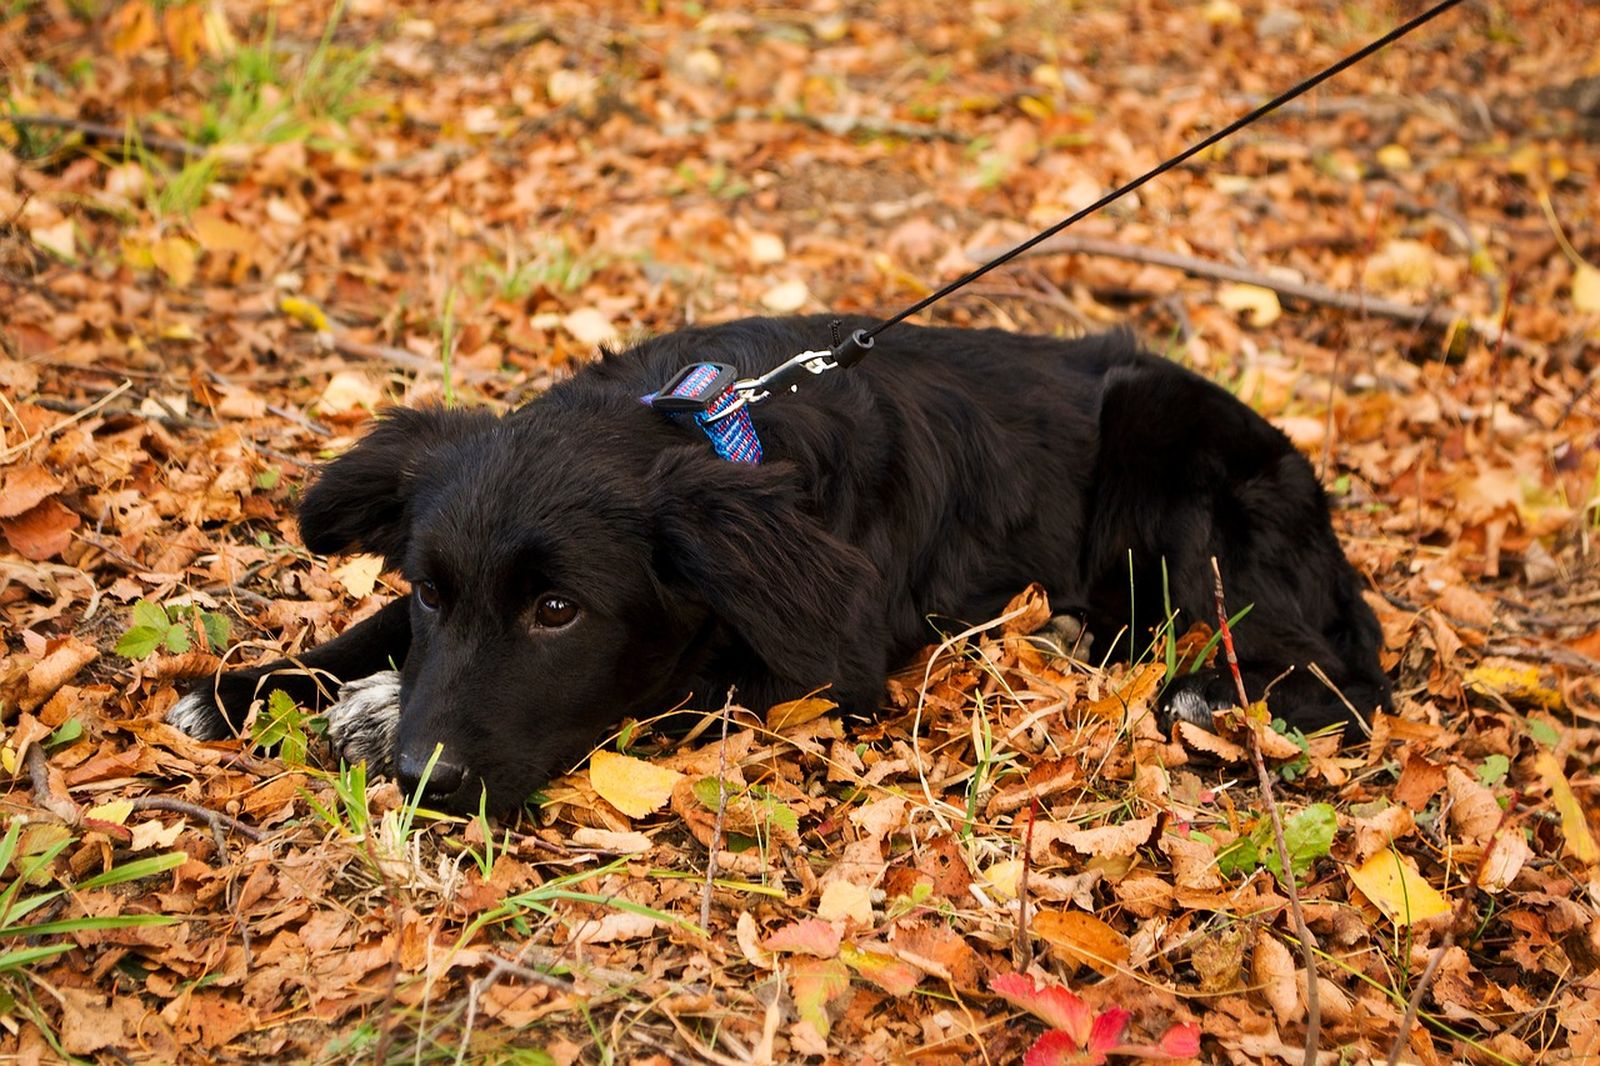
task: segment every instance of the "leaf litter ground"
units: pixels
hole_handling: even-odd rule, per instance
[[[1308,988],[1244,734],[1159,736],[1146,714],[1164,673],[1209,650],[1204,629],[1155,635],[1146,661],[1108,669],[1067,645],[1035,590],[999,620],[941,636],[894,680],[881,721],[841,722],[823,698],[717,713],[687,739],[630,726],[516,824],[442,820],[406,804],[393,785],[327,765],[316,721],[290,705],[263,707],[255,730],[278,748],[192,743],[160,722],[180,686],[219,667],[311,647],[405,590],[366,560],[313,561],[296,543],[292,505],[314,463],[349,446],[385,402],[514,406],[618,338],[739,314],[892,309],[1139,171],[1400,18],[1398,11],[1305,4],[731,6],[450,2],[402,13],[373,0],[301,5],[12,3],[0,16],[8,119],[1,120],[0,597],[6,834],[0,844],[0,1054],[22,1061],[376,1060],[381,1061],[1095,1061],[1138,1053],[1230,1062],[1301,1061]],[[1424,969],[1432,968],[1404,1062],[1578,1062],[1600,1055],[1596,727],[1600,714],[1600,450],[1596,59],[1600,14],[1591,4],[1468,6],[1090,222],[1065,247],[987,278],[936,310],[937,321],[1070,334],[1127,322],[1155,348],[1224,382],[1286,430],[1322,470],[1341,534],[1383,623],[1398,707],[1362,737],[1264,737],[1317,959],[1323,1061],[1384,1061]]]

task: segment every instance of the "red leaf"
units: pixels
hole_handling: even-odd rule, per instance
[[[1164,1033],[1159,1042],[1159,1048],[1163,1055],[1176,1058],[1192,1058],[1198,1056],[1200,1047],[1200,1031],[1197,1025],[1190,1023],[1183,1023],[1171,1027]]]
[[[1099,1066],[1106,1061],[1104,1053],[1082,1051],[1070,1034],[1060,1029],[1048,1031],[1028,1049],[1023,1060],[1023,1066]]]
[[[1031,1013],[1056,1029],[1062,1030],[1073,1040],[1075,1048],[1088,1045],[1094,1021],[1092,1011],[1081,999],[1064,987],[1057,985],[1039,985],[1029,976],[1013,973],[992,978],[990,983],[993,991],[1017,1007]]]
[[[1134,1014],[1119,1007],[1108,1007],[1095,1016],[1093,1027],[1089,1031],[1089,1038],[1082,1043],[1091,1051],[1110,1051],[1122,1045],[1122,1035],[1128,1031],[1128,1021]]]

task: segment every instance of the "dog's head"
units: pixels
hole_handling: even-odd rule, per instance
[[[719,674],[706,660],[749,659],[746,669],[804,690],[859,670],[848,634],[866,626],[878,579],[863,554],[828,534],[810,514],[799,477],[787,464],[730,464],[644,409],[578,410],[536,404],[511,417],[439,409],[392,411],[356,448],[328,466],[303,500],[299,521],[306,546],[323,554],[359,548],[382,556],[411,583],[411,645],[403,666],[396,764],[408,790],[441,745],[427,788],[432,804],[472,811],[486,788],[493,808],[505,809],[578,760],[622,718],[664,710],[692,695],[695,707],[719,707],[724,692],[688,691],[696,679]]]

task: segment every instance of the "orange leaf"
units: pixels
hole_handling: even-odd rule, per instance
[[[50,497],[17,517],[0,520],[0,529],[13,548],[26,558],[41,563],[59,554],[71,543],[72,533],[80,524],[79,516],[54,499]]]
[[[1109,976],[1116,973],[1129,961],[1130,949],[1127,938],[1100,919],[1084,912],[1040,910],[1034,917],[1032,931],[1073,959]]]

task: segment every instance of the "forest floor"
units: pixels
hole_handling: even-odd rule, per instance
[[[1137,667],[1070,662],[1025,637],[1049,612],[1025,589],[1009,619],[939,643],[896,678],[877,724],[845,723],[821,701],[737,711],[686,740],[633,728],[512,823],[441,818],[328,758],[317,718],[291,706],[263,708],[248,742],[194,743],[161,722],[181,686],[218,668],[312,647],[405,590],[369,558],[317,560],[298,545],[293,504],[317,463],[351,446],[383,405],[443,402],[506,410],[627,337],[750,314],[830,310],[890,313],[1392,26],[1415,6],[1276,2],[737,4],[444,0],[431,4],[16,0],[0,5],[0,778],[0,1057],[6,1061],[761,1062],[1097,1062],[1137,1053],[1220,1062],[1301,1062],[1315,989],[1322,1063],[1407,1063],[1600,1061],[1600,568],[1600,5],[1486,1],[1466,5],[933,310],[932,321],[1069,335],[1126,324],[1153,348],[1222,382],[1286,431],[1322,474],[1341,537],[1381,618],[1397,706],[1361,736],[1264,736],[1316,965],[1309,981],[1246,731],[1220,741],[1157,734],[1147,712],[1163,673],[1199,642],[1161,639]]]

